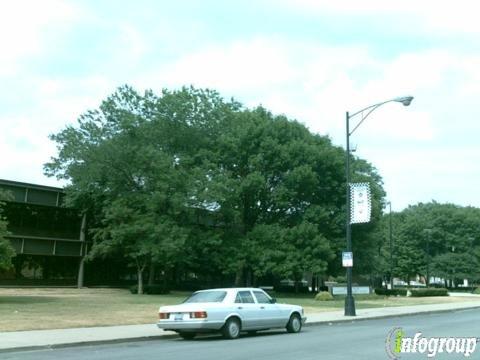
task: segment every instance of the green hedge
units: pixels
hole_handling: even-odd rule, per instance
[[[144,294],[168,294],[170,290],[166,289],[163,285],[145,285],[143,286]],[[135,285],[130,287],[130,292],[133,294],[137,294],[138,290],[138,285]]]
[[[480,294],[480,287],[476,288],[473,292],[475,294]]]
[[[379,288],[375,288],[375,294],[379,295],[388,296],[406,296],[407,294],[407,289],[391,289]]]
[[[475,291],[476,287],[455,287],[457,288],[451,287],[447,287],[448,291],[458,292],[462,292],[471,293]]]
[[[419,297],[438,296],[448,296],[448,290],[445,288],[426,288],[424,289],[411,289],[411,296],[414,297]]]

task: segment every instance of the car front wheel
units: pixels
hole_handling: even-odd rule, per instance
[[[241,326],[240,325],[240,321],[236,318],[229,318],[224,325],[222,329],[222,334],[224,338],[229,339],[234,339],[239,337],[240,333]]]
[[[302,323],[301,319],[299,315],[295,313],[296,314],[292,314],[286,327],[287,331],[290,333],[296,333],[300,332],[302,327]]]

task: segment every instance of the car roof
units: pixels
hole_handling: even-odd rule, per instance
[[[225,291],[229,292],[243,290],[241,291],[245,291],[252,290],[250,291],[258,290],[263,291],[263,290],[259,288],[245,287],[233,287],[231,288],[216,288],[200,290],[198,292],[217,291]]]

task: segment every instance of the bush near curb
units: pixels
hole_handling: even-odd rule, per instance
[[[315,300],[318,301],[330,301],[335,299],[333,297],[329,292],[324,291],[317,293],[315,296]]]
[[[480,294],[480,287],[476,288],[473,292],[475,294]]]
[[[379,288],[375,288],[375,294],[379,295],[388,296],[407,296],[407,289],[391,289]]]
[[[448,296],[448,290],[445,288],[427,288],[423,289],[412,289],[410,290],[412,298],[413,297],[418,297],[439,296]]]
[[[448,291],[456,292],[460,292],[471,293],[474,291],[475,291],[476,287],[447,287]]]
[[[168,294],[170,290],[166,289],[163,285],[144,285],[143,289],[144,294],[150,294],[154,295],[163,294]],[[130,287],[130,291],[133,295],[138,293],[138,285],[135,285]]]

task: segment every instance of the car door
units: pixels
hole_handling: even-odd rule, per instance
[[[261,324],[261,326],[267,328],[283,326],[284,324],[282,312],[280,308],[277,304],[273,303],[271,298],[262,290],[254,290],[253,293],[256,299],[257,304],[259,312],[259,316]]]
[[[234,306],[235,311],[240,315],[242,322],[242,329],[245,330],[256,328],[258,323],[258,310],[257,305],[252,294],[249,290],[239,290],[236,296]]]

